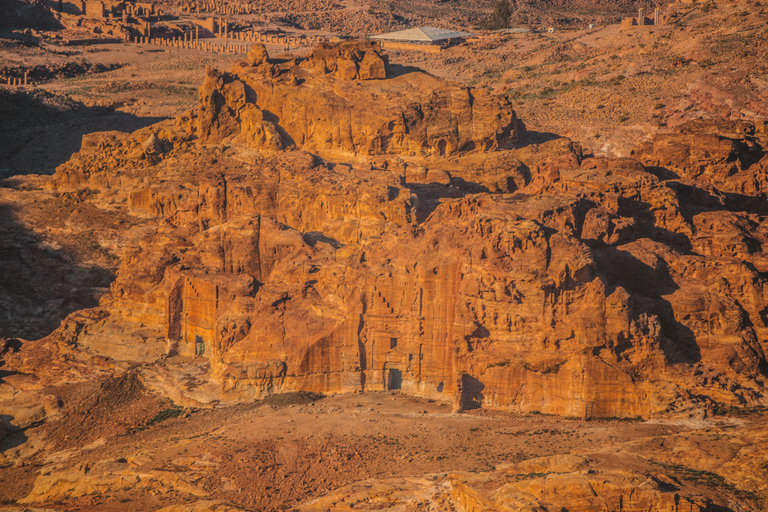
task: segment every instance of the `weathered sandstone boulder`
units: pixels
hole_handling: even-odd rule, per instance
[[[326,43],[316,47],[309,58],[303,62],[304,67],[315,69],[323,73],[335,73],[340,80],[350,80],[359,79],[363,80],[382,79],[387,78],[387,69],[388,60],[386,56],[382,54],[379,44],[371,41],[354,41],[338,44]]]

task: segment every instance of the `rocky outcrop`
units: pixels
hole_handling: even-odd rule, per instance
[[[162,508],[157,512],[245,512],[246,509],[240,508],[219,500],[201,500],[191,504],[181,505],[174,505]]]
[[[566,455],[532,459],[493,471],[474,474],[456,473],[419,478],[366,481],[350,485],[298,507],[300,511],[320,510],[332,506],[336,510],[354,510],[360,506],[378,510],[414,510],[429,506],[445,510],[475,511],[488,510],[512,511],[525,510],[564,510],[586,512],[597,510],[656,510],[662,512],[704,512],[717,509],[731,510],[717,506],[711,499],[692,493],[686,494],[679,489],[680,483],[673,477],[658,471],[636,471],[614,468],[609,464],[585,456]]]
[[[456,409],[484,407],[582,417],[653,417],[672,414],[703,415],[716,404],[761,403],[766,369],[766,328],[762,313],[768,306],[764,282],[763,221],[754,214],[728,210],[721,192],[672,178],[633,159],[584,158],[574,144],[555,142],[498,153],[496,161],[509,162],[507,194],[476,193],[489,187],[453,176],[473,177],[471,154],[436,161],[433,170],[401,159],[383,159],[380,166],[332,165],[304,152],[291,152],[242,166],[245,148],[226,156],[213,147],[196,149],[195,162],[179,175],[181,152],[151,166],[156,177],[122,171],[122,183],[134,183],[130,203],[132,215],[160,221],[143,226],[126,249],[109,300],[103,301],[101,321],[84,324],[75,343],[89,352],[114,359],[150,360],[166,353],[210,359],[212,379],[221,386],[214,399],[248,400],[278,391],[305,390],[328,392],[395,389],[453,403]],[[59,175],[67,187],[73,182],[70,170]],[[213,175],[207,163],[216,157],[220,171]]]
[[[202,489],[171,471],[154,470],[146,472],[138,471],[136,462],[125,460],[104,460],[94,464],[82,464],[74,468],[64,467],[51,467],[48,473],[36,479],[31,494],[17,502],[21,504],[59,501],[65,498],[74,498],[107,492],[116,492],[132,490],[165,491],[169,490],[197,497],[203,497],[208,494]]]
[[[691,121],[679,126],[672,133],[656,135],[652,143],[643,145],[634,153],[642,163],[668,175],[686,180],[693,180],[702,185],[711,185],[723,194],[739,194],[754,197],[764,197],[768,191],[766,176],[768,169],[765,145],[766,138],[765,122],[753,123],[742,121],[719,122],[718,121]]]
[[[587,158],[576,144],[564,139],[503,150],[514,138],[515,115],[503,100],[417,72],[375,80],[342,80],[327,66],[341,59],[369,60],[378,54],[373,44],[320,48],[304,63],[270,61],[259,46],[229,74],[210,70],[201,89],[199,111],[131,134],[89,135],[79,153],[57,171],[50,188],[60,191],[92,190],[89,201],[128,213],[140,222],[126,238],[115,283],[98,308],[68,318],[59,333],[69,347],[106,360],[145,362],[176,355],[210,361],[209,381],[219,387],[201,386],[193,400],[249,400],[280,391],[340,392],[395,389],[452,403],[457,411],[481,407],[585,417],[705,416],[717,405],[763,404],[768,369],[764,243],[768,242],[761,185],[747,186],[765,163],[763,127],[742,123],[692,124],[638,149],[633,159]],[[169,388],[163,372],[147,370],[148,387]],[[277,151],[292,144],[304,150]]]
[[[419,156],[452,155],[475,150],[489,151],[508,146],[518,137],[517,119],[509,101],[505,97],[493,96],[484,90],[457,86],[418,71],[387,77],[386,62],[375,43],[359,42],[320,46],[304,61],[273,62],[268,59],[262,45],[255,45],[246,59],[236,64],[229,74],[210,70],[200,93],[200,107],[187,123],[189,131],[202,140],[212,143],[233,139],[256,149],[278,150],[285,146],[295,146],[322,153],[337,151],[362,155],[398,154]]]
[[[316,47],[309,58],[302,63],[305,67],[317,70],[323,73],[335,73],[336,77],[342,80],[353,80],[358,79],[362,80],[383,79],[387,78],[387,69],[388,60],[386,56],[382,54],[378,44],[371,41],[362,42],[354,41],[338,44],[326,43]]]

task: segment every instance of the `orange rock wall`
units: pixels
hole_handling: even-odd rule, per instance
[[[246,112],[261,111],[255,130],[279,133],[281,145],[296,146],[315,151],[340,151],[359,154],[449,155],[472,150],[491,150],[511,144],[517,139],[517,119],[506,97],[490,95],[487,91],[452,85],[424,73],[414,73],[388,78],[387,87],[395,93],[383,94],[378,80],[356,80],[357,70],[349,76],[339,77],[341,63],[329,64],[327,52],[317,52],[299,66],[276,66],[265,59],[257,45],[249,59],[235,65],[231,74],[210,70],[200,93],[200,107],[194,130],[198,136],[210,142],[236,137],[252,140],[243,123]],[[277,147],[258,134],[256,148]],[[365,55],[378,55],[374,49],[365,47]],[[328,74],[331,64],[336,74]],[[337,62],[353,62],[342,59]]]
[[[193,355],[196,336],[203,338],[213,381],[221,385],[223,399],[251,400],[278,391],[304,390],[330,392],[396,389],[453,403],[457,409],[486,407],[587,417],[651,417],[674,414],[703,416],[715,404],[764,404],[768,340],[765,246],[768,242],[762,181],[756,181],[767,160],[756,148],[768,145],[753,126],[735,122],[714,126],[693,123],[637,149],[636,159],[587,158],[567,139],[484,153],[475,150],[501,148],[512,112],[489,96],[466,107],[469,91],[416,73],[380,80],[344,80],[313,68],[274,63],[253,54],[238,75],[210,74],[202,90],[200,111],[146,133],[87,136],[82,150],[56,172],[55,186],[64,191],[89,191],[110,208],[122,208],[142,222],[131,232],[113,288],[103,307],[109,318],[77,331],[81,345],[96,348],[115,331],[174,346],[180,354]],[[370,156],[366,163],[340,164],[300,150],[280,153],[234,141],[242,127],[238,111],[255,104],[284,140],[312,149],[399,154]],[[360,139],[346,144],[295,112],[311,113],[312,122],[336,119],[324,110],[338,103],[351,122],[367,122]],[[433,145],[458,132],[449,156],[441,157]],[[404,111],[402,98],[423,88],[435,93],[425,94]],[[403,137],[386,147],[369,144],[401,129]],[[381,96],[386,99],[370,116],[360,116]]]

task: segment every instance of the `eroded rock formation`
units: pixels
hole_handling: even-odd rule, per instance
[[[664,474],[634,472],[616,468],[593,469],[601,464],[590,457],[567,455],[528,460],[492,472],[475,474],[457,473],[418,479],[396,479],[360,482],[335,491],[326,496],[299,507],[301,511],[312,511],[331,505],[340,510],[353,510],[361,505],[382,510],[396,510],[401,507],[416,508],[421,503],[437,504],[442,510],[499,510],[506,511],[529,510],[533,511],[565,509],[576,512],[588,512],[601,509],[656,510],[660,512],[704,512],[717,508],[710,500],[699,496],[687,497],[670,491],[677,490],[673,479]]]
[[[406,73],[391,71],[388,79],[385,59],[374,43],[345,43],[318,47],[305,61],[272,62],[268,59],[262,45],[255,45],[246,59],[235,64],[230,74],[210,70],[200,93],[200,108],[189,116],[189,128],[197,137],[210,143],[233,139],[257,149],[279,149],[293,145],[320,153],[339,151],[361,155],[398,154],[413,155],[450,155],[473,150],[491,150],[510,145],[518,136],[517,120],[508,100],[485,91],[450,84],[419,71]]]
[[[109,133],[87,136],[80,152],[58,170],[49,187],[58,192],[92,191],[88,199],[101,208],[125,211],[141,221],[130,233],[111,292],[94,311],[71,315],[58,332],[59,343],[105,360],[151,362],[170,355],[195,356],[210,361],[209,388],[192,396],[147,368],[148,384],[182,401],[248,400],[278,391],[303,390],[334,392],[396,389],[453,403],[457,409],[485,407],[583,417],[652,417],[671,414],[704,415],[714,404],[761,404],[765,402],[767,332],[765,182],[765,129],[748,123],[691,124],[658,138],[628,159],[591,158],[566,139],[512,147],[518,135],[515,115],[506,101],[484,92],[450,84],[420,72],[381,73],[384,61],[372,44],[319,48],[307,61],[272,62],[259,46],[229,73],[210,70],[201,89],[199,110],[132,134]]]

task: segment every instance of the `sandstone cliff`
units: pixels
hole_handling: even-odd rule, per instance
[[[515,115],[504,99],[444,82],[420,72],[390,71],[374,45],[356,43],[318,49],[306,61],[272,62],[259,46],[229,73],[210,70],[201,89],[199,110],[132,134],[110,133],[87,136],[80,152],[58,170],[49,187],[56,192],[92,191],[89,200],[103,208],[127,212],[141,222],[129,233],[111,292],[92,313],[71,315],[59,332],[69,347],[106,360],[144,362],[177,355],[211,362],[206,393],[189,394],[147,366],[148,383],[182,401],[249,400],[277,391],[304,390],[335,392],[394,389],[453,403],[458,410],[485,407],[583,417],[653,417],[673,414],[704,415],[717,404],[763,404],[767,371],[766,223],[764,205],[767,136],[764,127],[746,123],[690,124],[654,140],[627,159],[591,158],[566,139],[513,147],[518,135]]]
[[[375,43],[352,42],[319,47],[304,61],[270,62],[262,45],[256,45],[245,60],[237,62],[229,74],[210,69],[200,93],[200,107],[189,123],[192,132],[206,143],[232,139],[258,149],[279,149],[284,146],[296,146],[321,153],[334,150],[361,155],[394,154],[419,155],[448,155],[471,150],[489,150],[510,145],[517,137],[517,120],[507,98],[489,95],[485,90],[450,85],[421,71],[389,70]]]

